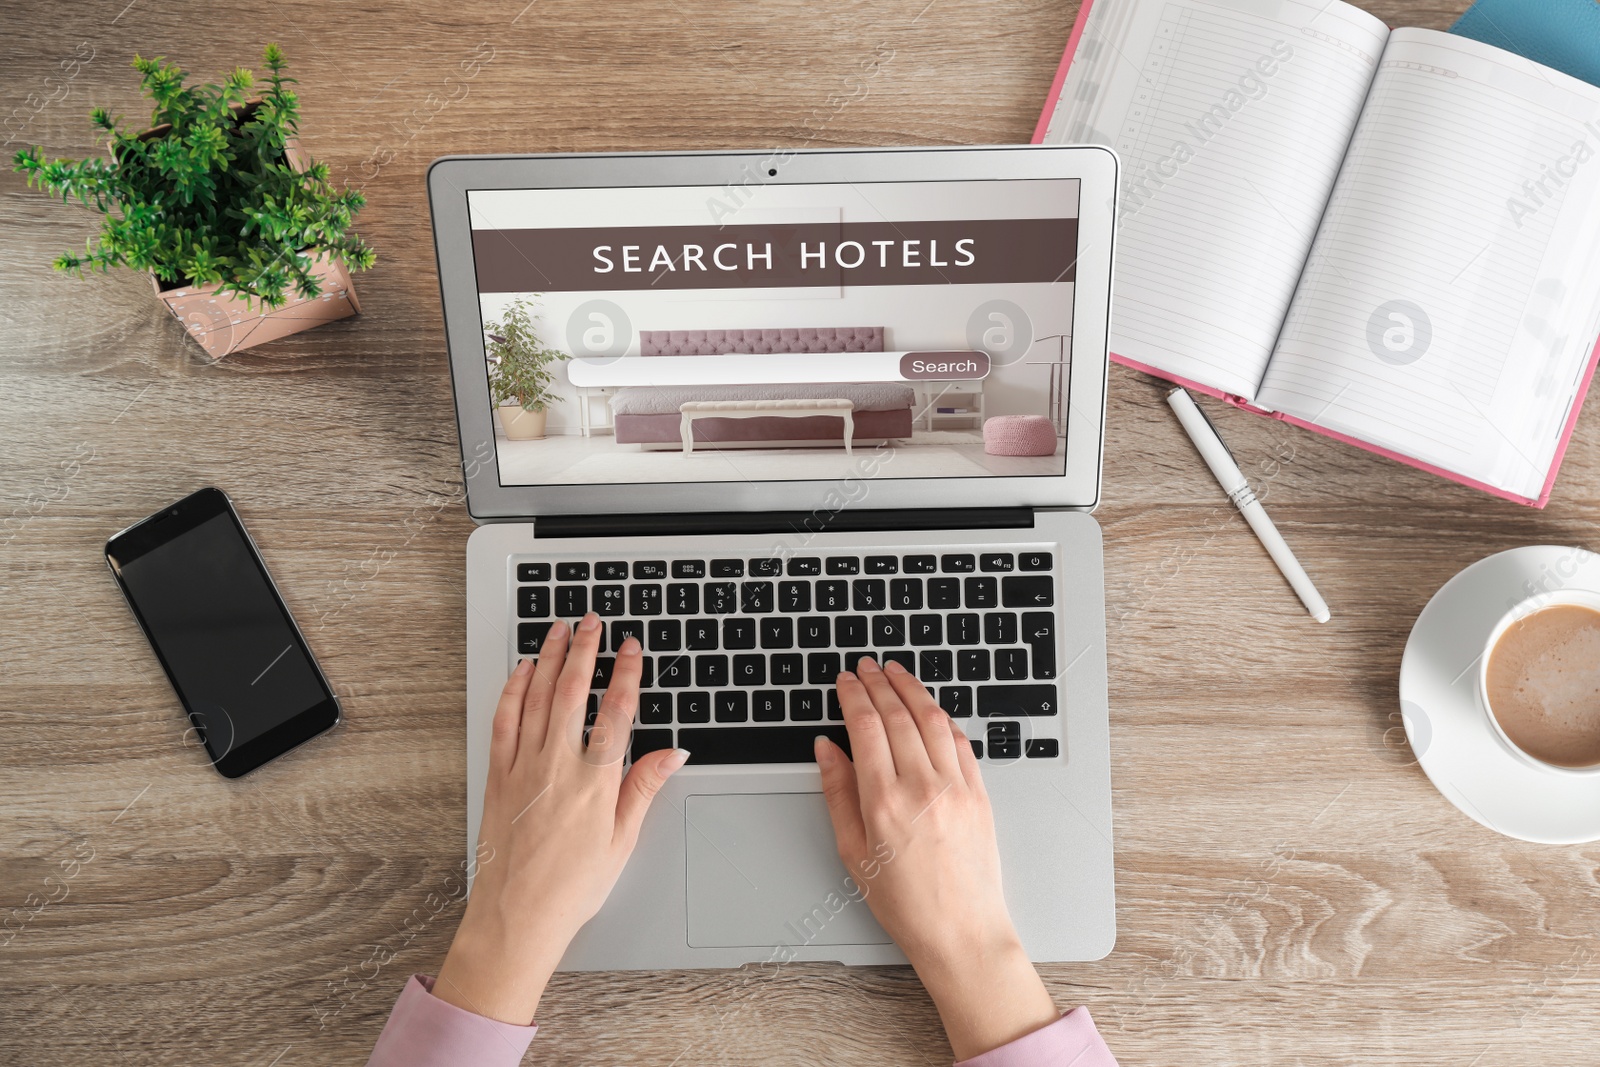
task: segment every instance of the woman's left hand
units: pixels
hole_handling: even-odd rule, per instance
[[[638,759],[624,777],[622,770],[638,701],[642,662],[640,643],[630,637],[617,652],[612,678],[585,741],[585,712],[601,635],[600,619],[591,612],[573,629],[558,621],[547,634],[536,666],[520,662],[503,690],[494,720],[475,881],[464,916],[432,993],[477,1014],[519,1025],[530,1023],[546,984],[574,935],[602,906],[632,852],[646,811],[663,783],[688,757],[682,750],[657,750]]]

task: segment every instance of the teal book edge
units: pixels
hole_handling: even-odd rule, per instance
[[[1600,0],[1478,0],[1449,31],[1521,56],[1600,87]]]

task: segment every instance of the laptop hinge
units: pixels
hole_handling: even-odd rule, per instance
[[[1031,528],[1034,524],[1033,508],[1024,507],[952,509],[849,509],[834,511],[735,512],[557,516],[538,517],[533,524],[535,538],[740,534],[797,534],[812,535],[820,533],[909,530]]]

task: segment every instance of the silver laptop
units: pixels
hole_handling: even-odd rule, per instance
[[[495,698],[519,657],[535,657],[552,621],[598,611],[606,629],[594,690],[604,689],[614,651],[629,634],[644,643],[646,677],[629,756],[676,744],[693,754],[654,803],[633,858],[602,910],[569,947],[564,969],[727,967],[780,960],[903,963],[838,861],[811,748],[818,733],[849,746],[831,683],[862,656],[903,662],[968,732],[993,800],[1009,907],[1035,961],[1091,960],[1109,953],[1115,938],[1101,535],[1091,514],[1100,492],[1117,160],[1109,150],[1078,146],[443,158],[431,166],[428,183],[470,514],[481,524],[467,543],[468,851],[478,834]],[[512,397],[496,352],[522,337],[547,375],[542,413]]]

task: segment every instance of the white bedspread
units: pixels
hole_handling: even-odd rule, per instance
[[[844,399],[852,401],[856,411],[892,411],[911,407],[914,401],[914,390],[910,385],[890,382],[882,383],[723,385],[624,387],[609,399],[614,413],[620,415],[676,414],[683,403],[698,401],[803,399]]]

